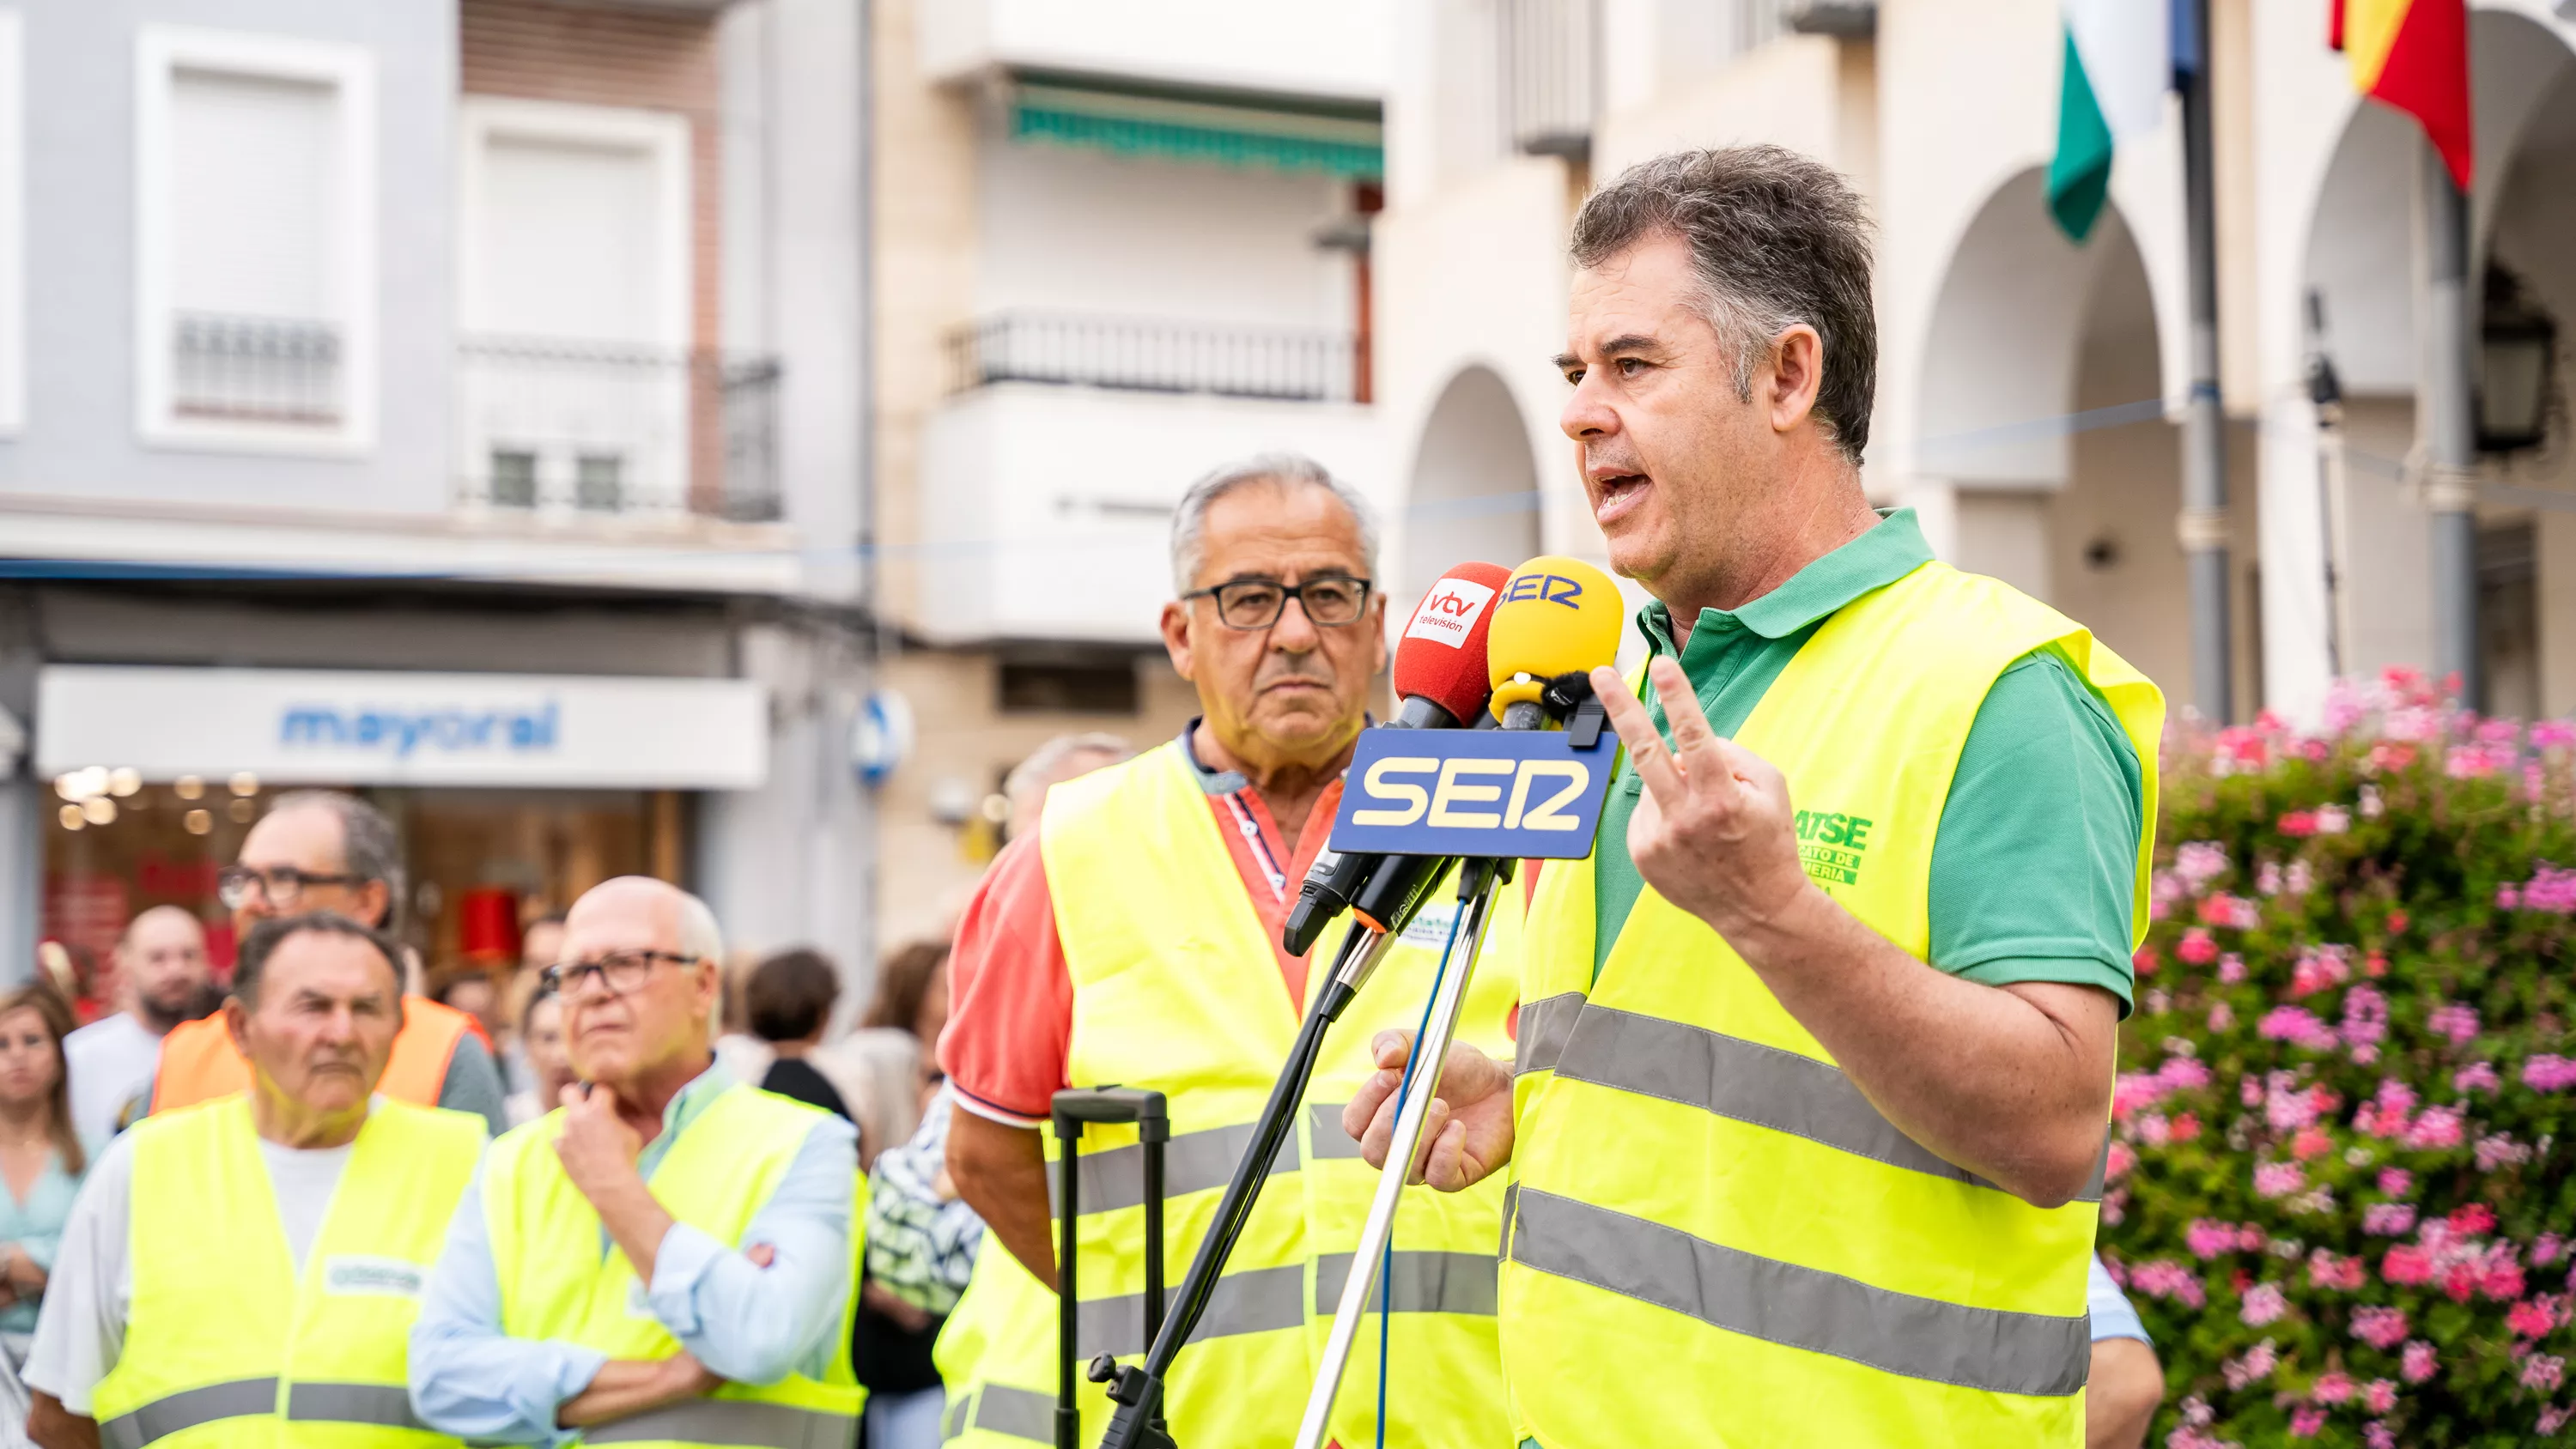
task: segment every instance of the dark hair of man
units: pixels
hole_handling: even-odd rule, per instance
[[[281,794],[269,805],[269,814],[304,808],[327,809],[340,822],[342,833],[341,872],[368,881],[383,881],[388,889],[383,919],[366,924],[387,932],[400,927],[406,883],[400,838],[390,820],[371,803],[350,794],[326,790],[298,790]]]
[[[1801,322],[1813,327],[1821,340],[1822,374],[1813,414],[1852,464],[1859,465],[1868,440],[1876,366],[1870,229],[1863,201],[1839,172],[1811,158],[1772,144],[1674,152],[1637,164],[1586,199],[1573,224],[1570,252],[1578,266],[1594,268],[1645,240],[1669,235],[1687,244],[1703,289],[1703,304],[1722,341],[1735,351],[1738,399],[1750,401],[1752,375],[1778,333]]]
[[[809,948],[793,948],[770,955],[756,964],[743,989],[745,1010],[751,1032],[767,1042],[797,1042],[814,1036],[824,1027],[841,991],[837,972],[827,957]]]
[[[913,1031],[933,979],[949,957],[950,947],[945,941],[923,940],[903,946],[880,962],[876,991],[862,1017],[861,1025],[868,1028],[889,1027]]]
[[[392,977],[395,998],[399,999],[403,977],[399,946],[389,935],[332,912],[320,912],[295,916],[260,920],[243,939],[234,970],[230,994],[246,1008],[255,1010],[265,969],[272,956],[288,940],[308,934],[338,937],[363,941],[377,952]]]

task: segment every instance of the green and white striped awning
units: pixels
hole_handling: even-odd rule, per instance
[[[1383,173],[1383,127],[1372,106],[1280,104],[1112,88],[1030,77],[1013,84],[1010,107],[1010,134],[1015,140],[1066,145],[1111,153],[1350,178],[1375,178]]]

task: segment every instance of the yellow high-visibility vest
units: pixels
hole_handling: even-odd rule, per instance
[[[642,1305],[645,1289],[622,1250],[611,1245],[603,1257],[599,1215],[565,1172],[552,1143],[560,1130],[560,1109],[497,1138],[486,1162],[482,1199],[501,1302],[502,1328],[512,1338],[567,1340],[624,1359],[661,1359],[681,1351],[680,1342]],[[792,1163],[821,1111],[738,1083],[716,1096],[670,1145],[648,1181],[653,1195],[673,1218],[735,1248]],[[819,1380],[795,1372],[768,1386],[728,1382],[704,1398],[687,1400],[596,1427],[584,1435],[585,1441],[665,1449],[847,1449],[865,1398],[852,1373],[848,1345],[858,1283],[854,1275],[830,1370]],[[856,1178],[851,1222],[854,1266],[862,1250],[867,1185],[863,1174]]]
[[[1719,935],[1648,888],[1594,978],[1594,870],[1550,864],[1530,908],[1500,1318],[1516,1434],[1549,1449],[1629,1449],[1645,1443],[1732,1449],[1874,1445],[2080,1445],[2087,1360],[2086,1277],[2100,1194],[2042,1210],[1934,1156],[1887,1121]],[[1840,904],[1919,961],[1930,956],[1929,877],[1936,830],[1968,732],[1992,682],[2020,655],[2054,645],[2107,703],[2137,751],[2146,803],[2133,902],[2133,932],[2143,932],[2163,704],[2155,687],[2076,624],[1996,581],[1930,563],[1844,607],[1817,630],[1757,705],[1736,739],[1785,773],[1794,809],[1842,823],[1800,843],[1809,874]]]
[[[1172,1136],[1166,1154],[1166,1285],[1177,1291],[1296,1035],[1301,1018],[1193,770],[1177,743],[1055,788],[1047,800],[1039,844],[1074,993],[1069,1079],[1159,1090],[1168,1096]],[[1329,1034],[1305,1105],[1191,1343],[1176,1360],[1165,1412],[1180,1443],[1260,1449],[1292,1442],[1378,1177],[1340,1126],[1340,1110],[1374,1068],[1368,1044],[1380,1029],[1418,1025],[1454,902],[1445,885]],[[1395,1228],[1387,1443],[1398,1447],[1495,1445],[1506,1431],[1493,1318],[1499,1183],[1451,1196],[1420,1187],[1407,1192]],[[1058,1301],[990,1237],[937,1349],[949,1390],[949,1449],[1019,1449],[1051,1442],[1057,1379]],[[1079,1163],[1079,1355],[1142,1355],[1144,1261],[1141,1152],[1132,1126],[1088,1128]],[[1522,890],[1502,885],[1457,1037],[1507,1057]],[[1373,1442],[1377,1380],[1374,1315],[1338,1397],[1332,1432],[1346,1447]],[[1083,1443],[1097,1442],[1112,1407],[1099,1387],[1082,1383]],[[1319,950],[1307,982],[1309,1002],[1331,973]]]
[[[245,1093],[146,1118],[132,1128],[129,1260],[132,1296],[119,1360],[92,1392],[103,1449],[441,1449],[458,1441],[426,1429],[412,1414],[407,1387],[407,1340],[429,1272],[484,1144],[480,1117],[380,1099],[361,1127],[300,1275],[292,1260]]]

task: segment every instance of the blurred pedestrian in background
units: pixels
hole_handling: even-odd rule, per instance
[[[1036,830],[1047,793],[1054,785],[1129,758],[1135,753],[1132,744],[1122,736],[1100,732],[1062,734],[1048,739],[1010,771],[1005,780],[1003,793],[1009,809],[1004,841],[1019,839]]]
[[[282,793],[245,837],[237,863],[220,872],[217,889],[242,939],[263,920],[320,912],[332,912],[389,935],[398,924],[404,874],[398,835],[388,820],[366,801],[336,791],[307,790]],[[402,1023],[379,1087],[392,1098],[477,1113],[495,1133],[507,1127],[502,1084],[491,1054],[464,1013],[421,997],[406,997]],[[150,1110],[171,1110],[243,1089],[251,1082],[248,1064],[223,1027],[211,1019],[174,1028],[164,1039]],[[409,974],[397,945],[397,969]]]
[[[64,1044],[73,1122],[85,1141],[102,1144],[120,1125],[127,1108],[148,1093],[165,1035],[183,1024],[209,1015],[220,1005],[221,993],[213,984],[203,925],[191,911],[172,905],[150,907],[130,920],[113,953],[117,1012],[72,1032]]]
[[[513,1094],[534,1091],[538,1086],[536,1069],[530,1059],[526,1040],[527,1012],[537,1002],[543,971],[561,958],[564,913],[560,910],[543,913],[523,927],[520,962],[507,983],[505,1001],[519,1010],[507,1036],[496,1041],[497,1053],[506,1089]],[[554,1098],[548,1094],[542,1098],[550,1110]]]
[[[737,1081],[754,1085],[764,1079],[774,1055],[769,1044],[749,1029],[744,995],[750,978],[762,958],[757,952],[738,948],[722,962],[721,989],[712,1048],[716,1061]]]
[[[932,1352],[941,1330],[972,1275],[975,1257],[984,1237],[984,1223],[960,1197],[944,1160],[953,1098],[942,1081],[911,1139],[879,1155],[871,1172],[859,1367],[871,1391],[863,1449],[929,1449],[942,1441],[940,1417],[945,1398]],[[890,1336],[876,1331],[879,1323],[898,1331]]]
[[[0,1442],[21,1443],[30,1402],[18,1372],[24,1367],[46,1285],[88,1156],[69,1107],[64,1044],[72,1019],[68,1006],[50,984],[39,982],[0,995],[0,1178],[5,1178],[7,1197],[0,1201]]]
[[[905,945],[880,958],[875,989],[854,1030],[813,1054],[813,1064],[839,1088],[862,1132],[862,1163],[872,1165],[878,1153],[909,1138],[918,1124],[927,1089],[931,1055],[947,1015],[946,944],[924,940]]]
[[[830,961],[811,949],[797,948],[767,956],[752,972],[744,988],[745,1013],[750,1030],[771,1046],[772,1060],[759,1085],[764,1089],[820,1108],[846,1120],[856,1121],[838,1089],[807,1058],[821,1044],[841,989],[836,971]]]
[[[370,1443],[387,1434],[434,1445],[407,1429],[406,1336],[428,1269],[485,1142],[480,1119],[377,1097],[404,1015],[397,947],[388,937],[333,913],[265,920],[247,934],[222,1022],[247,1059],[253,1087],[192,1108],[158,1113],[124,1133],[102,1155],[67,1222],[25,1374],[35,1400],[30,1435],[47,1449],[130,1449],[174,1435],[198,1444]]]
[[[569,912],[563,962],[548,974],[562,998],[572,1063],[581,1081],[548,1116],[503,1136],[458,1205],[412,1340],[413,1407],[436,1430],[481,1442],[556,1446],[569,1430],[592,1430],[599,1440],[795,1446],[847,1443],[862,1401],[848,1358],[859,1208],[855,1133],[829,1114],[739,1085],[714,1059],[710,1039],[725,952],[715,920],[703,901],[656,879],[623,876],[591,889]]]
[[[509,1036],[507,1024],[502,1018],[500,985],[485,971],[469,969],[443,979],[430,994],[434,1001],[466,1014],[482,1029],[482,1037],[496,1050]]]
[[[558,994],[539,980],[520,1016],[519,1040],[530,1077],[530,1086],[511,1094],[506,1104],[512,1126],[519,1126],[543,1116],[560,1101],[562,1089],[575,1081],[566,1048],[563,1026],[563,1004]]]

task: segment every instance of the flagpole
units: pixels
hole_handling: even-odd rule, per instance
[[[2484,692],[2479,645],[2475,445],[2468,296],[2469,208],[2437,148],[2425,144],[2419,183],[2422,259],[2426,300],[2422,378],[2419,390],[2420,434],[2425,442],[2428,468],[2424,495],[2429,513],[2435,673],[2458,676],[2461,701],[2471,708],[2483,708]]]
[[[2175,54],[2182,94],[2186,221],[2190,303],[2190,389],[2184,422],[2183,506],[2177,521],[2178,538],[2186,555],[2191,606],[2193,702],[2203,717],[2221,724],[2231,721],[2233,679],[2226,441],[2219,375],[2209,17],[2208,0],[2174,0],[2187,13],[2190,55]]]

